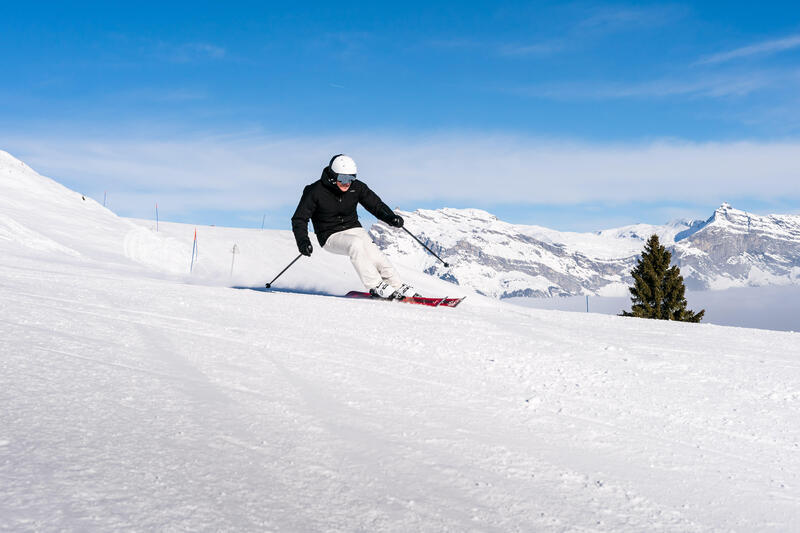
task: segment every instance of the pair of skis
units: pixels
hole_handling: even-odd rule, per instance
[[[344,296],[350,298],[375,299],[381,299],[388,301],[398,301],[406,303],[436,307],[457,307],[466,297],[456,298],[446,298],[406,297],[399,299],[383,299],[366,292],[356,291],[350,291]],[[406,228],[401,227],[405,231],[430,253],[443,263],[447,269],[450,265],[446,262],[417,237]],[[273,283],[300,258],[303,254],[301,253],[288,265],[270,282],[265,285],[266,289],[270,289]]]
[[[387,301],[396,301],[400,302],[433,307],[457,307],[465,297],[459,298],[439,298],[417,297],[408,297],[393,300],[377,297],[367,292],[355,291],[350,291],[344,296],[349,298],[370,299],[375,299]]]

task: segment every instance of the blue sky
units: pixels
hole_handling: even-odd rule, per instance
[[[44,174],[101,201],[107,191],[109,206],[122,216],[150,217],[157,201],[162,219],[202,224],[249,226],[285,228],[304,184],[314,181],[332,153],[347,152],[359,163],[361,176],[391,205],[403,208],[484,207],[507,221],[581,232],[637,222],[662,223],[677,217],[706,218],[723,201],[754,212],[800,213],[800,34],[800,9],[796,2],[599,3],[589,2],[343,3],[195,2],[184,4],[50,3],[4,3],[0,32],[0,146]]]

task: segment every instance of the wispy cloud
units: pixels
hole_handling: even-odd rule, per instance
[[[562,51],[567,48],[565,42],[561,40],[549,40],[538,42],[513,42],[483,41],[472,39],[458,38],[454,39],[427,41],[426,46],[437,49],[459,51],[482,52],[490,55],[508,57],[548,56]]]
[[[672,5],[663,5],[659,6],[639,7],[624,7],[602,6],[587,10],[587,14],[577,23],[576,30],[585,31],[589,30],[605,32],[614,32],[624,30],[638,30],[651,27],[664,25],[675,21],[685,16],[687,10],[683,7]]]
[[[204,90],[187,88],[159,88],[152,87],[148,88],[134,89],[108,95],[114,99],[129,101],[133,100],[140,101],[163,103],[194,102],[204,100],[208,98],[208,92]]]
[[[230,55],[225,47],[209,42],[179,42],[169,41],[120,32],[109,32],[104,35],[109,41],[108,50],[115,64],[134,64],[144,58],[148,60],[155,60],[172,63],[191,63],[203,61],[230,59]]]
[[[783,100],[766,100],[751,109],[734,111],[733,117],[744,124],[768,130],[771,135],[784,136],[800,131],[800,94]],[[798,77],[800,82],[800,74]]]
[[[676,6],[632,7],[598,7],[591,9],[570,7],[565,8],[569,11],[568,22],[550,37],[544,36],[531,42],[520,41],[503,42],[496,40],[459,37],[427,41],[426,45],[433,48],[468,51],[481,51],[494,55],[505,57],[523,57],[548,56],[567,51],[582,48],[599,36],[615,33],[666,25],[684,16],[686,9]],[[515,16],[508,9],[505,17]]]
[[[485,46],[484,42],[472,39],[462,38],[451,38],[449,39],[435,39],[426,41],[424,45],[432,48],[447,49],[451,49],[455,50],[460,49],[465,49],[480,48]]]
[[[496,51],[499,55],[506,56],[542,56],[551,55],[563,51],[566,47],[563,42],[554,40],[536,43],[522,44],[502,44],[496,45]]]
[[[311,48],[323,52],[341,60],[348,61],[355,60],[364,61],[370,56],[371,48],[375,45],[376,37],[373,33],[362,31],[341,31],[337,32],[326,32],[319,35],[314,39],[310,40],[306,45]]]
[[[708,64],[717,64],[758,55],[762,56],[776,53],[800,47],[800,34],[788,36],[784,38],[766,41],[707,56],[700,59],[695,63],[699,65]]]
[[[195,42],[175,44],[162,41],[151,44],[151,53],[155,56],[162,60],[175,63],[187,63],[205,60],[220,60],[226,57],[227,52],[225,48],[209,43]]]
[[[788,73],[770,72],[759,72],[755,73],[716,75],[699,77],[695,76],[691,79],[666,78],[641,82],[616,82],[588,81],[557,83],[546,83],[524,87],[504,88],[501,91],[530,97],[557,100],[605,100],[628,99],[657,99],[673,97],[706,98],[715,98],[744,96],[774,86],[783,81],[797,82],[796,76],[792,76]]]
[[[800,141],[704,143],[670,141],[624,144],[610,144],[561,141],[509,135],[468,135],[455,133],[426,136],[365,135],[302,137],[264,136],[213,136],[156,140],[67,136],[0,137],[0,145],[45,175],[80,186],[81,191],[101,198],[103,190],[113,192],[115,211],[127,216],[145,216],[152,206],[142,198],[157,199],[175,212],[276,209],[295,204],[304,185],[314,181],[332,153],[349,152],[358,162],[361,176],[392,205],[407,209],[436,203],[476,207],[505,204],[536,204],[569,205],[596,203],[665,202],[707,202],[713,204],[728,198],[799,198],[795,182],[800,172]]]

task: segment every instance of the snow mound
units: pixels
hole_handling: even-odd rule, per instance
[[[107,262],[123,265],[131,263],[125,255],[123,245],[124,237],[134,226],[129,222],[119,217],[89,197],[69,189],[49,178],[40,175],[32,169],[6,152],[0,151],[0,210],[3,214],[4,235],[25,246],[43,250],[56,251],[82,261]]]
[[[66,247],[39,233],[23,226],[5,214],[0,214],[0,239],[13,242],[17,244],[37,251],[56,252],[68,255],[74,257],[80,257],[80,253],[72,249]]]

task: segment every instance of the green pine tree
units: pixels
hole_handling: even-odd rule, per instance
[[[640,258],[631,273],[635,283],[630,289],[632,304],[631,312],[623,311],[621,316],[626,316],[692,322],[699,322],[703,317],[705,309],[696,313],[687,309],[687,304],[684,281],[677,266],[670,266],[671,254],[659,241],[658,236],[654,234],[649,239]]]

